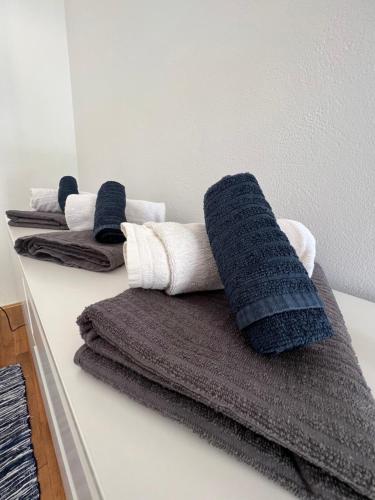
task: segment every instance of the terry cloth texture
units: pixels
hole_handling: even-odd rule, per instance
[[[96,205],[97,195],[89,193],[84,194],[73,194],[67,197],[65,208],[65,215],[68,226],[70,230],[78,231],[85,230],[93,230],[94,226],[95,209]]]
[[[70,195],[67,199],[65,209],[66,220],[70,230],[92,230],[94,226],[95,210],[97,195],[90,193],[84,193],[86,194]],[[161,222],[165,221],[166,208],[165,203],[159,202],[152,202],[144,200],[138,200],[126,199],[125,218],[129,223],[143,224],[148,221]]]
[[[70,194],[78,194],[78,187],[77,182],[75,178],[71,176],[65,176],[60,179],[58,193],[58,202],[61,209],[64,213],[66,200]]]
[[[63,233],[56,233],[54,232],[23,237],[17,239],[15,243],[15,250],[22,255],[40,260],[54,262],[65,266],[78,268],[100,272],[110,271],[124,264],[122,244],[102,244],[96,241],[93,236],[91,231],[86,231],[76,232],[68,231]]]
[[[120,225],[126,238],[124,246],[124,258],[128,273],[128,283],[130,288],[146,288],[164,290],[171,295],[200,291],[214,290],[223,288],[207,235],[205,225],[201,223],[180,224],[175,222],[153,223],[147,223],[143,225],[132,224],[127,222]],[[297,254],[301,261],[312,274],[315,255],[315,240],[309,230],[301,223],[285,219],[279,219],[278,222],[295,247]]]
[[[257,352],[265,354],[275,354],[324,340],[332,335],[332,330],[314,285],[285,234],[278,225],[275,217],[254,176],[248,173],[225,177],[208,190],[204,199],[204,209],[207,233],[220,275],[232,310],[235,315],[238,327],[243,330],[249,342]]]
[[[7,210],[6,214],[9,219],[8,223],[10,226],[49,229],[55,229],[68,230],[64,214],[60,213],[46,212],[32,210],[28,211],[12,210]]]
[[[20,364],[15,364],[0,369],[0,500],[13,500],[20,499],[35,500],[40,498],[37,474],[37,466],[33,450],[26,395],[26,389],[22,370]]]
[[[56,212],[61,213],[62,211],[58,202],[58,189],[42,188],[31,188],[30,207],[34,210],[45,212]]]
[[[326,342],[271,358],[259,355],[249,347],[238,331],[223,291],[216,291],[171,297],[154,290],[128,290],[119,295],[88,307],[77,320],[85,343],[76,354],[74,361],[85,370],[145,405],[185,424],[217,446],[236,456],[303,499],[344,500],[375,499],[375,402],[361,372],[338,306],[321,268],[316,263],[313,278],[335,332]]]
[[[97,196],[94,221],[94,235],[96,240],[103,243],[123,243],[125,239],[120,227],[121,223],[126,221],[125,215],[126,197],[124,185],[114,181],[106,181],[100,188]]]

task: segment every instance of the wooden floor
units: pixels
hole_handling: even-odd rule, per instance
[[[9,329],[5,314],[0,309],[0,368],[10,364],[19,363],[22,367],[26,382],[28,405],[31,418],[32,438],[38,469],[38,477],[40,485],[42,500],[65,500],[65,496],[46,415],[29,347],[25,326],[12,333]],[[10,317],[12,328],[24,323],[21,305],[6,306],[7,313]]]

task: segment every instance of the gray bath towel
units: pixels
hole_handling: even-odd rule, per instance
[[[320,267],[316,265],[313,279],[334,330],[333,337],[317,344],[272,358],[259,355],[252,350],[238,331],[223,292],[211,292],[170,297],[158,291],[134,289],[86,308],[78,320],[85,345],[76,353],[75,362],[85,370],[142,403],[182,422],[207,439],[251,465],[301,498],[334,500],[375,498],[375,403],[358,365],[347,330],[331,290]]]
[[[6,214],[9,219],[8,223],[10,226],[49,229],[55,229],[68,230],[64,214],[60,213],[33,211],[7,210]]]
[[[99,243],[95,240],[91,231],[67,231],[65,232],[54,232],[18,238],[15,243],[15,250],[21,255],[41,260],[50,261],[66,266],[80,268],[93,271],[101,272],[110,271],[124,264],[122,244],[103,244]]]

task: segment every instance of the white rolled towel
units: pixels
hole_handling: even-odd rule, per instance
[[[140,200],[126,199],[126,208],[125,212],[127,221],[138,224],[143,224],[149,221],[156,222],[164,222],[166,217],[166,206],[164,202],[153,202],[144,200]]]
[[[128,223],[122,223],[121,227],[127,240],[124,244],[124,256],[128,274],[129,288],[150,288],[164,290],[171,295],[183,293],[221,289],[223,287],[210,246],[204,223],[181,224],[176,222],[154,223],[148,223],[142,226]],[[308,268],[308,274],[312,275],[311,258],[315,253],[315,239],[304,225],[298,222],[279,218],[278,223],[290,240],[303,264],[305,257]]]
[[[30,188],[30,207],[35,210],[45,212],[53,212],[62,213],[58,200],[58,189],[54,188]],[[83,192],[80,194],[88,194],[90,193]]]
[[[204,224],[200,223],[182,224],[174,222],[156,223],[149,222],[144,225],[137,225],[129,223],[123,223],[121,227],[127,239],[124,245],[124,256],[128,274],[128,280],[130,288],[150,288],[164,290],[170,295],[207,290],[213,290],[222,288],[221,282],[210,246]]]
[[[67,197],[65,208],[65,216],[67,224],[70,230],[92,230],[94,226],[95,209],[97,194],[86,193],[84,194],[72,194]],[[165,220],[166,208],[165,203],[159,202],[154,202],[143,200],[137,200],[127,199],[125,212],[126,220],[133,223],[140,224],[150,221],[162,222]]]
[[[70,230],[77,231],[92,230],[94,226],[94,222],[95,210],[97,195],[90,193],[84,194],[72,194],[67,197],[65,205],[65,216],[67,224]]]
[[[305,225],[300,222],[288,219],[277,219],[278,224],[281,229],[287,236],[291,244],[294,248],[300,260],[304,266],[310,278],[311,277],[314,269],[315,258],[316,254],[316,242],[315,238],[309,229]]]
[[[35,210],[45,212],[57,212],[61,213],[62,211],[58,202],[58,189],[48,188],[30,188],[30,207]]]

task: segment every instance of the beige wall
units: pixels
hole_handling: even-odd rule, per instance
[[[0,210],[2,215],[7,208],[27,208],[30,186],[53,187],[57,185],[60,177],[65,174],[77,174],[73,117],[64,10],[63,0],[5,0],[0,2],[0,169],[1,176],[0,187]],[[4,216],[0,216],[0,305],[15,302],[18,298],[14,283]]]
[[[202,197],[207,187],[226,173],[249,170],[257,176],[278,216],[296,218],[308,225],[317,237],[318,257],[325,268],[333,285],[339,289],[375,300],[375,117],[375,3],[370,0],[265,1],[251,0],[161,0],[157,2],[142,0],[66,0],[67,23],[79,168],[82,184],[86,189],[96,190],[102,181],[112,177],[125,183],[130,197],[167,201],[169,218],[184,221],[202,219]]]

